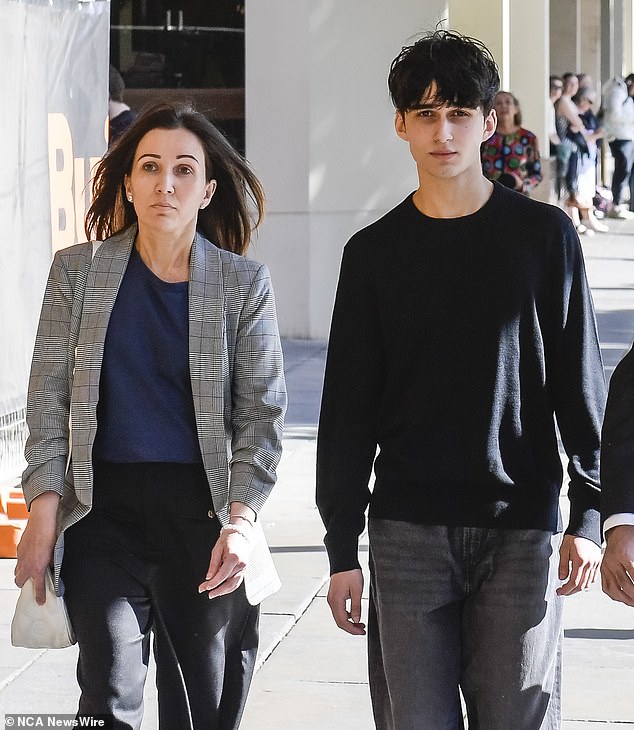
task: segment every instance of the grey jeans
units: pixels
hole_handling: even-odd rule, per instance
[[[467,708],[469,730],[558,730],[561,726],[560,687],[562,630],[562,599],[556,595],[560,536],[537,530],[506,530],[418,525],[405,522],[371,519],[369,523],[371,585],[368,633],[370,689],[377,730],[463,730],[460,689]]]

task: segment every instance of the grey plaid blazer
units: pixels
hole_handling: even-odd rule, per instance
[[[189,290],[189,346],[190,372],[199,443],[216,513],[223,524],[227,524],[229,502],[241,501],[258,512],[274,485],[280,454],[286,398],[281,347],[277,328],[274,299],[266,266],[222,250],[197,234],[192,248]],[[94,255],[91,243],[78,244],[55,254],[45,292],[35,346],[28,391],[27,416],[29,435],[26,446],[27,467],[21,479],[27,506],[41,493],[51,490],[61,495],[58,513],[58,536],[54,558],[55,585],[58,592],[65,529],[86,515],[91,509],[93,480],[92,449],[96,433],[100,374],[108,322],[126,267],[137,230],[135,226],[103,242]],[[254,606],[281,585],[260,526],[256,521],[256,537],[245,578],[246,595]]]

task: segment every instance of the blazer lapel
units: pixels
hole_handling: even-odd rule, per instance
[[[190,267],[189,302],[189,317],[190,375],[199,441],[204,465],[208,478],[216,511],[223,517],[226,511],[228,471],[227,444],[224,419],[225,385],[229,383],[224,312],[224,293],[221,260],[218,249],[197,233],[193,243]]]
[[[136,226],[132,226],[122,233],[107,240],[100,246],[93,259],[87,276],[79,335],[76,351],[71,404],[71,421],[73,425],[73,437],[72,454],[75,489],[80,502],[87,505],[91,504],[93,475],[92,464],[92,449],[97,429],[96,409],[99,398],[99,385],[106,333],[110,317],[129,258],[136,233]]]

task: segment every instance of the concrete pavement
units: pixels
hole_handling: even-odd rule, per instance
[[[325,351],[324,342],[288,340],[284,342],[290,402],[279,482],[261,515],[283,583],[283,590],[263,603],[259,663],[241,730],[371,730],[372,726],[367,680],[365,640],[342,633],[331,621],[324,594],[328,568],[322,541],[323,531],[314,503],[314,466],[316,425]],[[596,588],[567,600],[565,615],[564,680],[564,730],[634,730],[634,610],[612,602]],[[17,649],[9,645],[9,626],[17,591],[12,581],[14,560],[0,560],[0,721],[5,713],[72,713],[76,707],[77,691],[74,675],[76,648],[53,651]],[[582,239],[590,281],[593,288],[607,375],[630,345],[634,328],[634,221],[608,221],[612,232]],[[156,729],[155,691],[151,679],[146,690],[147,707],[143,730]]]

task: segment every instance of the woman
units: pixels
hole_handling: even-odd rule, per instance
[[[118,138],[122,135],[126,128],[132,124],[137,117],[137,113],[133,110],[124,102],[123,93],[125,89],[125,83],[119,71],[112,65],[109,66],[109,95],[108,108],[109,130],[108,142],[110,146],[114,144]]]
[[[549,103],[547,103],[548,128],[549,134],[549,151],[550,157],[556,157],[557,147],[561,141],[557,135],[555,110],[554,106],[560,97],[563,91],[563,80],[559,77],[555,75],[550,75]]]
[[[593,200],[596,193],[596,187],[597,141],[603,138],[604,134],[599,121],[593,110],[596,99],[596,95],[593,89],[587,86],[582,86],[572,98],[584,125],[584,135],[588,153],[580,158],[578,169],[578,191],[580,200],[589,201],[588,208],[580,210],[572,208],[569,211],[579,233],[585,233],[590,235],[594,232],[609,232],[608,226],[597,219],[595,215]]]
[[[273,296],[266,267],[242,256],[263,211],[262,187],[247,165],[205,117],[185,107],[158,105],[143,113],[98,164],[93,186],[93,202],[87,214],[87,234],[105,239],[95,254],[89,242],[56,253],[46,290],[29,384],[27,462],[22,484],[31,515],[18,550],[16,585],[33,578],[39,602],[43,600],[43,572],[53,563],[58,592],[64,584],[67,606],[78,640],[79,716],[113,715],[115,728],[139,728],[151,631],[154,635],[160,727],[166,730],[238,728],[257,652],[258,602],[280,586],[256,516],[275,482],[286,399]],[[249,213],[249,196],[258,214],[253,225]]]
[[[578,77],[570,72],[563,75],[564,88],[561,96],[555,103],[555,114],[556,128],[560,143],[557,148],[557,188],[558,198],[562,197],[562,192],[566,193],[564,204],[567,209],[576,209],[580,212],[586,212],[589,208],[591,202],[580,198],[578,190],[578,169],[582,157],[588,155],[588,150],[583,134],[584,126],[572,98],[578,91],[579,87]]]
[[[498,121],[495,133],[481,145],[481,155],[483,171],[488,179],[497,181],[506,186],[528,195],[542,180],[540,156],[536,136],[531,132],[521,126],[522,119],[518,100],[512,93],[503,91],[497,93],[494,100],[494,106]]]

